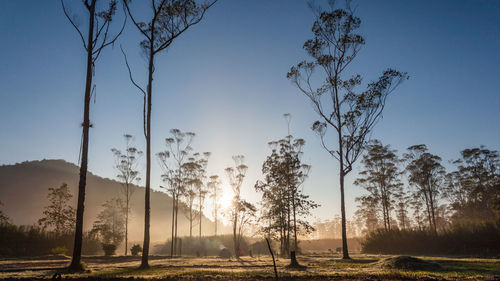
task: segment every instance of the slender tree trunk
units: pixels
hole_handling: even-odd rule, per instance
[[[92,1],[89,11],[89,25],[87,49],[87,60],[86,81],[84,97],[84,114],[82,128],[82,137],[81,158],[77,208],[76,215],[76,220],[74,241],[73,256],[69,269],[73,271],[82,271],[81,259],[83,232],[84,206],[85,196],[86,180],[88,165],[89,127],[90,129],[90,104],[92,79],[93,57],[93,46],[92,46],[94,27],[95,1]]]
[[[144,235],[143,248],[142,259],[140,267],[143,268],[149,268],[148,259],[149,252],[150,234],[150,191],[151,169],[151,120],[152,98],[152,85],[153,81],[154,61],[154,26],[151,32],[151,37],[149,55],[148,80],[147,93],[147,111],[146,134],[146,173],[145,196],[145,212]]]
[[[298,249],[297,232],[296,215],[296,207],[295,196],[293,196],[292,199],[293,208],[293,212],[294,236],[294,251],[297,251]]]
[[[217,232],[218,216],[218,211],[216,205],[217,207],[217,203],[215,203],[216,207],[215,205],[215,220],[214,218],[215,224],[215,229],[214,236],[217,236]]]
[[[343,259],[350,259],[349,253],[348,252],[348,248],[346,230],[346,217],[345,212],[344,191],[344,173],[341,169],[340,175],[340,179],[341,199],[341,208],[342,228],[342,237],[343,255]],[[340,162],[341,163],[341,167],[343,167],[342,159]]]
[[[129,185],[127,182],[126,187],[126,213],[125,232],[125,249],[124,253],[125,257],[127,255],[128,239],[128,229],[129,211]]]
[[[193,220],[192,211],[192,205],[190,205],[190,213],[189,217],[190,225],[190,238],[192,238],[192,224]]]
[[[237,239],[237,222],[238,218],[236,210],[235,211],[235,212],[233,220],[233,239],[235,255],[236,258],[239,258],[239,247]]]
[[[202,202],[200,199],[199,215],[199,237],[201,241],[202,227]]]
[[[430,204],[431,214],[433,230],[434,233],[437,233],[437,229],[435,217],[435,209],[433,200],[432,193],[430,193]]]
[[[174,234],[175,216],[175,202],[176,200],[175,189],[173,193],[172,210],[171,235],[171,243],[170,254],[171,258],[173,257],[174,241]]]

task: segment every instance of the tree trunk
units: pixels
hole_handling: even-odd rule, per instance
[[[151,120],[152,98],[153,69],[154,67],[154,28],[153,26],[151,33],[149,60],[148,75],[147,98],[147,105],[146,140],[146,172],[145,195],[145,212],[144,235],[143,248],[142,259],[141,263],[140,268],[149,268],[148,259],[149,252],[150,234],[150,191],[151,169]]]
[[[84,204],[85,199],[86,181],[88,166],[88,153],[89,139],[90,117],[90,104],[91,94],[93,59],[93,46],[92,46],[94,27],[95,1],[93,1],[89,10],[89,28],[87,48],[87,60],[86,81],[84,97],[84,114],[82,128],[82,136],[81,159],[79,179],[78,196],[75,230],[73,254],[72,260],[69,269],[72,271],[82,271],[81,259],[83,232]]]
[[[170,254],[171,258],[173,257],[174,241],[174,237],[175,213],[175,200],[176,202],[175,189],[173,193],[172,204],[172,214],[171,231],[171,241]]]
[[[346,217],[345,212],[344,191],[344,172],[341,167],[340,177],[341,200],[341,208],[342,228],[342,237],[343,255],[343,259],[350,259],[349,253],[348,252],[348,248],[346,230]],[[344,162],[340,161],[342,167],[343,167],[342,163]]]
[[[125,231],[125,249],[124,253],[125,257],[127,255],[128,239],[128,229],[129,211],[129,186],[127,182],[126,187],[126,214]]]

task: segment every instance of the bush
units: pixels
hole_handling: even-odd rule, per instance
[[[113,244],[109,244],[103,243],[102,246],[102,248],[105,254],[105,256],[110,256],[115,255],[115,252],[117,248],[117,246]]]
[[[60,235],[45,231],[39,227],[35,226],[19,226],[11,224],[0,224],[0,257],[18,257],[22,256],[27,257],[48,255],[53,254],[52,250],[60,247],[65,248],[68,254],[72,253],[74,238],[74,233],[67,233]],[[88,233],[84,233],[83,240],[82,254],[87,255],[96,255],[100,250],[100,244],[97,239]]]
[[[487,256],[496,256],[500,255],[500,227],[492,223],[482,223],[480,224],[455,225],[446,231],[436,234],[422,230],[377,230],[367,235],[362,245],[362,251],[366,253],[383,254],[443,255],[464,255]]]
[[[63,246],[61,247],[52,248],[50,251],[53,255],[66,255],[66,254],[68,250],[66,247]]]
[[[132,246],[130,250],[132,255],[132,256],[136,256],[142,251],[142,247],[138,244],[136,244]]]

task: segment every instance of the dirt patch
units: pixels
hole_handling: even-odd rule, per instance
[[[390,257],[382,260],[377,264],[383,268],[388,269],[411,270],[434,271],[440,270],[442,269],[440,265],[436,263],[430,262],[417,258],[409,256],[399,256],[395,257]]]

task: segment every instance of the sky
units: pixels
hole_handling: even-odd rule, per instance
[[[315,219],[330,219],[340,212],[338,165],[321,146],[319,138],[310,128],[317,117],[306,98],[286,78],[287,71],[298,62],[308,58],[302,47],[304,42],[312,37],[311,29],[314,18],[306,2],[301,0],[220,0],[209,10],[201,23],[193,27],[176,40],[168,50],[157,56],[153,90],[152,127],[152,148],[154,154],[165,149],[164,141],[171,128],[195,132],[193,150],[213,152],[208,165],[209,174],[217,174],[225,180],[224,168],[233,165],[231,155],[245,154],[248,172],[242,188],[242,195],[255,203],[261,198],[252,187],[261,176],[261,165],[270,151],[266,143],[286,136],[287,128],[283,113],[292,114],[291,134],[306,140],[303,161],[313,166],[303,191],[322,206],[313,212]],[[388,100],[383,116],[371,135],[402,153],[410,145],[426,143],[431,152],[441,156],[446,167],[452,169],[448,161],[459,157],[459,150],[481,145],[500,151],[500,93],[497,85],[500,80],[500,0],[441,1],[359,0],[354,2],[357,15],[362,19],[361,33],[367,41],[350,70],[361,74],[366,82],[374,80],[388,67],[407,72],[410,76]],[[62,12],[60,1],[2,0],[0,6],[0,165],[32,160],[61,159],[74,163],[78,163],[83,111],[86,56],[79,37]],[[97,92],[91,106],[91,121],[93,125],[90,135],[89,171],[100,176],[115,178],[114,162],[111,149],[124,147],[123,133],[132,134],[139,149],[146,150],[142,128],[142,99],[138,91],[131,85],[119,45],[127,52],[135,79],[145,87],[147,75],[145,62],[137,45],[141,38],[137,30],[129,23],[115,45],[104,50],[96,65],[94,81]],[[360,167],[358,163],[346,181],[346,210],[349,218],[356,210],[355,198],[364,192],[352,184]],[[161,170],[153,157],[152,186],[156,190],[161,184]],[[137,15],[148,15],[148,6],[138,1],[132,6]],[[72,14],[81,14],[80,1],[67,1]],[[87,23],[82,15],[75,19],[82,27]],[[121,19],[119,14],[115,23],[117,28]],[[146,172],[144,162],[140,172]]]

